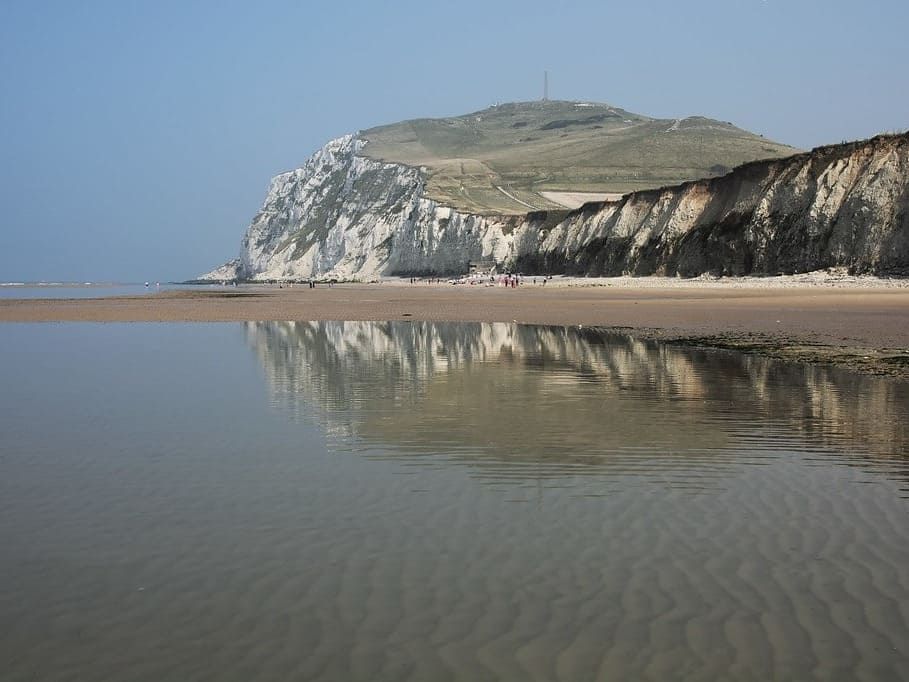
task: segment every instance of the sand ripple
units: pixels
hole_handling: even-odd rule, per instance
[[[685,353],[627,339],[601,344],[563,335],[539,350],[551,331],[492,330],[511,347],[504,356],[457,329],[466,356],[438,336],[412,353],[372,355],[356,344],[335,355],[324,342],[302,347],[295,337],[258,347],[273,400],[265,400],[260,367],[238,340],[235,329],[157,328],[123,339],[101,329],[76,350],[55,339],[57,354],[15,345],[18,362],[0,365],[0,379],[19,392],[0,401],[0,651],[4,680],[426,680],[905,679],[909,664],[909,504],[906,496],[905,388],[894,383],[759,363],[723,354]],[[446,405],[475,418],[473,431],[441,419]],[[79,400],[52,397],[60,378]],[[393,423],[407,409],[406,429]]]

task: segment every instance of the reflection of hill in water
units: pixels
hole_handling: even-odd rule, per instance
[[[463,323],[266,322],[246,324],[248,338],[264,364],[276,400],[294,412],[315,410],[330,431],[353,435],[359,443],[385,445],[408,455],[445,453],[508,476],[565,472],[593,465],[632,471],[647,458],[647,468],[699,467],[702,471],[763,449],[803,447],[791,437],[804,436],[810,446],[826,445],[859,457],[895,455],[888,468],[900,465],[909,435],[905,424],[909,394],[906,385],[820,367],[788,365],[756,357],[669,347],[620,335],[575,328]]]

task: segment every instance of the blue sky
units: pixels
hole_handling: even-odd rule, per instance
[[[721,0],[610,2],[374,2],[176,2],[0,0],[0,280],[168,280],[189,278],[237,254],[242,233],[261,202],[270,176],[299,165],[326,140],[350,131],[408,118],[466,113],[494,102],[536,99],[541,95],[543,69],[549,69],[551,98],[605,101],[642,114],[670,117],[701,114],[731,122],[777,140],[804,148],[909,127],[909,39],[909,4],[904,1]]]

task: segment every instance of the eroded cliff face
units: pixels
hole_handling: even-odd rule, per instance
[[[274,177],[263,206],[246,232],[239,259],[203,276],[208,279],[302,279],[312,277],[368,279],[383,275],[448,274],[466,272],[468,262],[486,261],[527,273],[694,276],[704,273],[735,275],[789,273],[844,266],[857,273],[909,274],[909,133],[822,148],[790,158],[749,163],[722,177],[627,195],[619,201],[589,204],[571,213],[536,212],[521,216],[483,216],[460,213],[424,197],[425,175],[420,169],[370,160],[359,155],[365,143],[353,135],[340,138],[321,148],[302,168]]]
[[[909,134],[821,148],[789,158],[745,164],[722,178],[692,182],[662,190],[633,193],[616,202],[588,205],[570,214],[545,236],[538,251],[515,254],[519,269],[591,275],[646,274],[693,276],[705,273],[732,275],[793,273],[832,267],[847,267],[855,273],[909,274]]]
[[[425,198],[423,173],[417,168],[374,161],[358,155],[365,143],[352,135],[333,140],[311,157],[302,168],[277,176],[272,180],[265,201],[243,238],[240,258],[202,277],[210,279],[303,279],[311,277],[327,277],[368,279],[385,274],[444,274],[464,271],[469,260],[493,259],[505,262],[510,256],[510,240],[503,238],[509,223],[520,222],[521,218],[490,218],[459,213]]]

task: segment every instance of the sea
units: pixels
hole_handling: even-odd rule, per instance
[[[909,391],[906,382],[716,350],[673,346],[585,328],[466,323],[289,321],[218,324],[2,324],[0,336],[0,674],[3,681],[138,680],[900,680],[909,677]]]
[[[219,284],[191,284],[154,282],[144,283],[50,282],[0,282],[0,298],[32,299],[41,298],[63,299],[145,295],[183,289],[195,290],[206,289],[220,289],[225,287]]]

